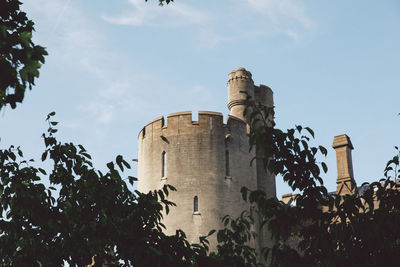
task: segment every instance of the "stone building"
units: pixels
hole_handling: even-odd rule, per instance
[[[250,161],[255,155],[254,149],[250,154],[246,120],[243,114],[247,95],[267,106],[273,106],[273,91],[265,85],[255,86],[250,72],[241,67],[229,73],[228,86],[228,107],[230,111],[225,123],[221,112],[199,111],[198,116],[198,121],[193,121],[191,112],[180,112],[169,114],[166,119],[159,117],[149,122],[139,133],[138,174],[138,190],[144,192],[160,188],[166,183],[175,186],[178,191],[170,193],[169,200],[176,203],[177,207],[173,208],[163,221],[167,229],[167,234],[174,234],[177,229],[181,229],[186,233],[189,242],[199,242],[198,236],[206,235],[211,229],[223,229],[221,218],[228,214],[235,218],[244,210],[249,210],[249,204],[242,200],[240,190],[243,185],[251,189],[262,189],[271,197],[276,197],[275,177],[265,172],[261,162],[256,161],[250,166]],[[259,238],[253,246],[257,247],[268,242],[266,233],[259,233]],[[215,246],[215,235],[211,240],[211,247]]]

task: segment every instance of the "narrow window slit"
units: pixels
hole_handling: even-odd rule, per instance
[[[198,212],[198,198],[196,195],[194,198],[193,205],[193,209],[194,213]]]
[[[225,157],[225,166],[226,176],[230,176],[230,172],[229,159],[229,152],[230,151],[226,150]]]
[[[165,178],[166,176],[166,167],[167,169],[166,162],[166,153],[164,150],[162,153],[162,159],[161,174],[161,178]]]

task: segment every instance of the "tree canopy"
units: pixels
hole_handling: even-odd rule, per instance
[[[263,191],[249,191],[244,187],[242,191],[244,198],[257,205],[262,225],[266,225],[273,240],[274,245],[263,250],[264,256],[269,257],[271,266],[398,266],[399,262],[396,255],[400,252],[400,231],[398,225],[400,221],[400,195],[399,148],[395,146],[396,154],[387,164],[384,170],[384,178],[371,184],[363,183],[361,190],[356,190],[354,194],[340,195],[328,192],[323,183],[321,167],[326,174],[327,168],[326,163],[317,161],[316,154],[326,155],[327,151],[323,146],[312,147],[309,142],[314,136],[314,132],[309,128],[300,126],[284,131],[274,128],[273,109],[255,103],[249,99],[248,111],[251,119],[250,143],[253,148],[260,149],[264,152],[264,164],[271,172],[281,175],[284,181],[288,183],[292,190],[298,190],[299,194],[295,196],[295,205],[289,205],[272,198],[267,198]]]
[[[45,146],[41,161],[46,162],[51,161],[52,171],[46,172],[43,168],[35,166],[37,161],[24,159],[22,149],[13,146],[0,151],[0,227],[0,266],[64,266],[65,261],[71,266],[86,266],[93,262],[97,264],[106,262],[112,266],[246,266],[256,265],[255,250],[246,244],[251,238],[249,215],[243,214],[238,218],[224,217],[224,223],[230,226],[217,232],[219,243],[217,252],[209,253],[207,237],[201,237],[198,244],[189,244],[184,233],[178,229],[175,235],[167,236],[162,232],[165,227],[162,223],[163,209],[167,212],[174,204],[167,199],[170,190],[176,190],[172,185],[166,185],[160,190],[145,193],[129,190],[127,182],[132,184],[137,179],[132,176],[123,177],[121,172],[131,167],[120,155],[116,157],[115,161],[108,163],[106,174],[93,168],[91,157],[82,145],[75,145],[69,142],[63,143],[57,140],[55,127],[58,123],[52,120],[53,112],[47,116],[49,127],[46,134],[42,136]],[[50,185],[45,185],[47,178]]]
[[[26,88],[31,89],[35,83],[35,79],[39,77],[39,70],[41,66],[45,61],[45,57],[47,53],[44,47],[35,44],[32,40],[32,35],[34,31],[34,23],[28,19],[26,13],[20,10],[21,1],[16,0],[1,0],[0,3],[0,110],[8,104],[14,109],[17,103],[21,103],[24,99]]]

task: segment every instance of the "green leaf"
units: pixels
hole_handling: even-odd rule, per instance
[[[10,154],[9,152],[9,156],[14,162],[16,160],[16,156],[12,151]]]
[[[114,163],[112,162],[107,163],[106,165],[109,169],[110,170],[114,170]]]
[[[327,156],[327,149],[325,147],[321,146],[319,146],[319,149],[324,156]]]
[[[209,236],[210,236],[216,232],[216,230],[212,229],[214,230],[208,231],[210,232],[206,235]]]
[[[30,47],[30,43],[32,36],[32,32],[25,32],[27,31],[20,33],[20,40],[22,45],[26,47]]]
[[[48,150],[44,151],[44,153],[42,155],[41,160],[44,161],[46,160],[47,156]]]
[[[20,149],[19,146],[17,150],[19,156],[22,157],[23,157],[23,153]]]
[[[128,164],[129,163],[124,160],[122,160],[123,165],[128,169],[129,169],[132,167]]]
[[[119,167],[121,171],[124,171],[124,168],[122,164],[123,158],[121,155],[118,155],[116,158],[116,162]]]
[[[326,166],[325,162],[321,162],[321,163],[324,173],[327,173],[328,169],[327,164]]]
[[[313,138],[315,138],[314,133],[314,132],[311,128],[307,127],[304,128],[310,133]]]
[[[135,181],[139,180],[137,178],[132,176],[128,176],[129,182],[132,186],[134,182]]]
[[[301,142],[304,148],[304,150],[308,150],[308,145],[306,141],[305,140],[301,140]]]

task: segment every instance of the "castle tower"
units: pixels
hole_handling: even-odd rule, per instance
[[[258,188],[258,171],[257,164],[250,165],[251,159],[255,156],[255,152],[249,153],[249,143],[246,126],[243,114],[246,96],[239,91],[246,90],[251,97],[255,96],[254,84],[251,78],[251,73],[242,68],[229,74],[228,88],[229,92],[229,106],[233,115],[229,115],[225,124],[221,113],[205,111],[200,111],[198,115],[198,121],[192,121],[192,112],[181,112],[168,114],[166,124],[163,117],[157,118],[147,124],[139,133],[138,174],[138,190],[142,192],[161,188],[166,183],[175,186],[177,190],[169,195],[169,200],[178,205],[171,209],[169,214],[164,216],[163,222],[166,226],[166,234],[175,234],[176,229],[181,229],[186,233],[189,242],[199,243],[199,236],[205,235],[212,229],[219,229],[224,228],[220,220],[227,214],[237,218],[243,210],[250,210],[249,203],[243,201],[240,191],[241,187],[245,186],[253,190]],[[272,100],[272,90],[262,89],[267,99]],[[216,242],[215,234],[210,240],[211,249],[215,248]],[[259,243],[257,239],[253,245],[258,247]]]
[[[257,103],[259,103],[267,107],[273,107],[273,91],[267,86],[261,84],[260,86],[255,86],[252,78],[252,74],[244,68],[238,68],[238,69],[230,72],[228,83],[228,107],[231,112],[231,115],[241,119],[242,120],[247,123],[247,119],[245,118],[244,113],[246,106],[246,100],[248,95]],[[267,193],[267,196],[274,197],[276,196],[275,176],[264,169],[263,162],[263,151],[259,149],[257,152],[256,166],[257,164],[257,188]]]
[[[231,112],[231,115],[241,119],[241,120],[246,121],[244,117],[244,113],[246,105],[247,95],[254,99],[254,83],[252,79],[252,76],[250,72],[243,68],[238,68],[237,70],[231,71],[229,75],[228,86],[228,108]]]

